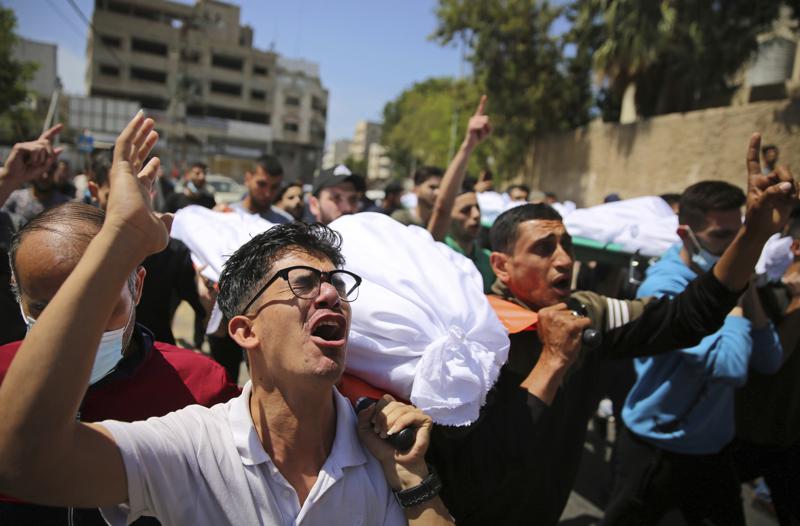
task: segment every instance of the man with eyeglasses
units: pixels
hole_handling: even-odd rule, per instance
[[[127,524],[142,515],[153,516],[165,524],[453,524],[437,495],[439,484],[424,462],[432,422],[423,412],[385,397],[356,416],[348,402],[333,387],[343,372],[351,311],[348,301],[354,299],[359,279],[340,270],[339,236],[323,226],[282,225],[253,238],[231,257],[220,279],[220,304],[229,321],[229,333],[249,355],[252,377],[240,397],[210,409],[194,406],[142,422],[80,423],[74,418],[89,375],[92,361],[108,315],[126,279],[142,259],[167,245],[169,219],[152,214],[147,198],[159,163],[155,158],[135,177],[135,167],[155,143],[154,121],[138,113],[117,140],[106,219],[103,226],[26,338],[0,389],[0,491],[41,504],[100,506],[110,524]],[[408,427],[416,428],[414,444],[407,452],[397,451],[382,438]]]

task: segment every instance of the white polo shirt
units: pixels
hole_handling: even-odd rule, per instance
[[[380,463],[359,443],[356,416],[349,402],[334,389],[337,416],[336,433],[331,453],[326,460],[308,497],[301,507],[296,492],[277,469],[259,440],[248,408],[252,384],[248,382],[240,397],[210,408],[194,405],[161,417],[130,423],[109,420],[101,423],[112,433],[123,457],[128,483],[128,502],[100,510],[111,525],[126,525],[142,515],[155,516],[165,525],[370,525],[406,525],[407,520],[386,481]]]

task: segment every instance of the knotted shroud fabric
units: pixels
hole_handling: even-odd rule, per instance
[[[409,400],[428,414],[437,424],[463,426],[476,420],[487,395],[507,358],[509,343],[508,335],[483,293],[481,276],[471,261],[433,239],[427,231],[418,227],[407,227],[382,214],[362,213],[337,219],[330,226],[342,235],[346,267],[363,278],[358,299],[352,303],[352,319],[347,361],[348,371],[374,385]]]

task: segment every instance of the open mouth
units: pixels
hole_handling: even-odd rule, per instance
[[[346,322],[343,316],[339,315],[324,315],[313,323],[311,333],[312,338],[319,344],[326,346],[336,346],[343,345],[346,339]]]
[[[568,295],[571,291],[571,280],[570,276],[564,276],[552,282],[552,288],[556,290],[560,295]]]

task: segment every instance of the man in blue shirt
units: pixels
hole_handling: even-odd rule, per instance
[[[782,349],[776,332],[760,305],[754,287],[750,287],[717,332],[703,339],[698,346],[635,360],[637,379],[627,398],[622,414],[624,426],[618,439],[614,486],[603,524],[656,524],[666,511],[679,507],[689,524],[744,525],[739,485],[727,447],[734,437],[734,391],[746,383],[749,366],[766,373],[776,372],[782,362]],[[681,197],[679,214],[681,243],[673,247],[650,269],[638,292],[639,296],[674,296],[680,293],[699,275],[709,272],[741,227],[741,207],[745,202],[745,195],[739,188],[721,181],[704,181],[689,187]]]

